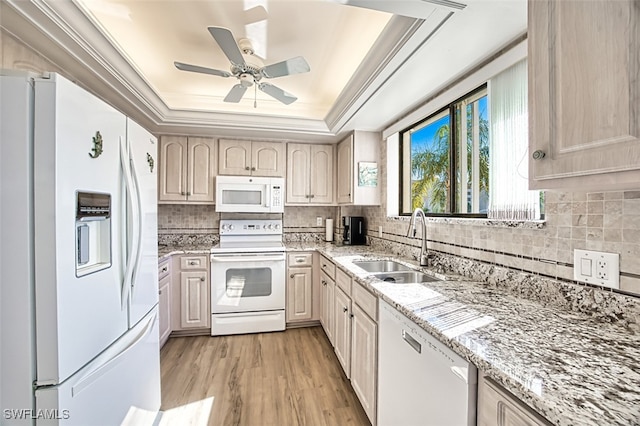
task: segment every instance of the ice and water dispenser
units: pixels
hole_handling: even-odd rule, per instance
[[[76,276],[82,276],[111,267],[111,194],[84,192],[76,191]]]

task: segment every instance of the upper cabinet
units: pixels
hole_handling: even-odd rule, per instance
[[[288,143],[287,148],[287,167],[286,204],[333,204],[333,165],[334,157],[333,145],[319,145]]]
[[[214,204],[215,198],[215,191],[214,180],[216,173],[215,148],[215,140],[210,138],[204,138],[177,136],[162,136],[160,140],[160,165],[159,169],[158,202],[166,204],[177,203]]]
[[[380,134],[375,132],[355,131],[339,143],[337,147],[337,158],[336,162],[337,170],[337,204],[363,205],[380,205],[380,187],[378,181],[380,146]]]
[[[636,0],[575,2],[552,0],[528,1],[528,30],[530,173],[530,188],[535,189],[578,189],[603,190],[637,188],[640,181],[640,77],[640,3]]]
[[[248,175],[270,177],[284,177],[285,173],[285,147],[284,143],[278,142],[267,142],[236,140],[227,140],[221,139],[219,142],[219,174],[226,175]]]

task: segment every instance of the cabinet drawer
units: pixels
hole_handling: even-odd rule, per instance
[[[354,281],[352,284],[352,298],[355,303],[371,318],[375,321],[377,321],[377,297],[372,294],[361,285]]]
[[[322,255],[320,258],[320,265],[321,271],[324,271],[331,279],[335,280],[335,273],[336,269],[334,264]]]
[[[351,277],[343,271],[337,268],[336,272],[336,276],[335,280],[337,285],[344,291],[346,295],[350,296],[351,294]]]
[[[171,266],[170,268],[171,263],[169,258],[167,258],[162,261],[158,266],[158,280],[162,280],[165,276],[169,275],[171,271]]]
[[[323,271],[320,275],[320,277],[321,285],[330,284],[335,284],[335,281],[325,273]]]
[[[313,253],[293,253],[288,255],[288,267],[308,266],[312,266],[313,260]]]
[[[184,270],[203,269],[207,269],[209,258],[209,256],[204,255],[200,256],[181,256],[181,269]]]

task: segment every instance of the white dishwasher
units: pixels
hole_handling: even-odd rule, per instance
[[[378,426],[470,426],[476,424],[476,405],[477,371],[476,367],[455,353],[387,303],[381,300],[380,305],[379,332],[378,397]]]

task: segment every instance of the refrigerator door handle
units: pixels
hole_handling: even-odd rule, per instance
[[[117,350],[117,352],[108,359],[91,369],[83,375],[71,389],[73,395],[77,395],[84,389],[93,383],[105,373],[124,355],[150,334],[157,316],[157,312],[154,312],[149,318],[148,322],[143,327],[141,323],[135,328],[142,327],[142,328],[134,338],[124,347]]]
[[[135,251],[132,275],[131,297],[133,300],[133,294],[135,290],[135,285],[133,279],[140,265],[140,261],[142,254],[142,208],[139,182],[133,159],[130,156],[130,172],[132,177],[133,189],[132,195],[135,200],[136,209],[132,210],[133,216],[133,222],[134,228],[138,228],[134,232],[134,234],[137,238],[136,251]]]
[[[122,309],[125,309],[130,293],[134,270],[134,259],[139,239],[137,235],[138,231],[137,226],[132,226],[132,236],[126,231],[126,245],[128,246],[126,259],[126,263],[122,287]],[[133,180],[131,175],[128,151],[125,146],[124,140],[120,139],[120,156],[124,179],[126,196],[129,198],[132,211],[132,215],[135,219],[140,214],[137,212],[138,206],[134,199],[133,190]],[[124,229],[127,229],[126,223],[128,218],[127,209],[125,208],[125,215],[124,221],[125,225]]]

